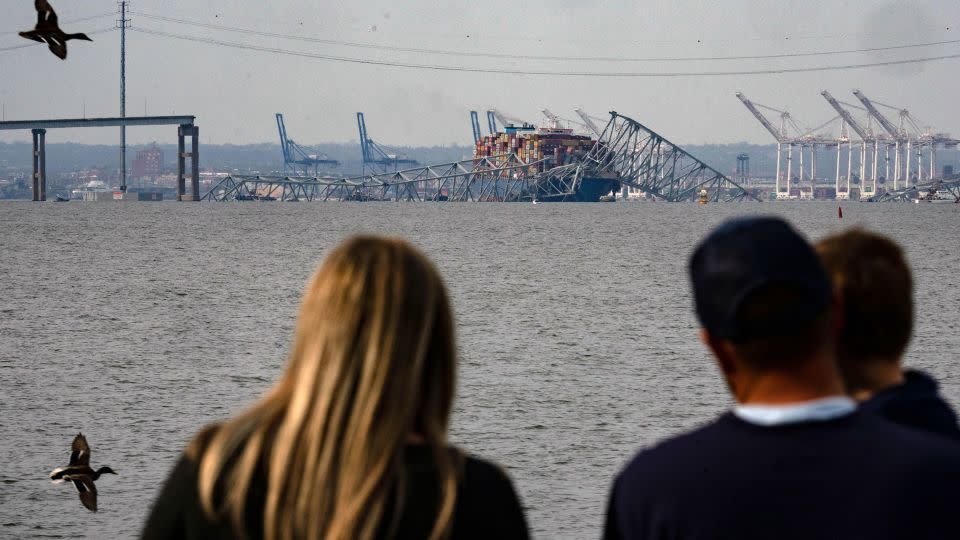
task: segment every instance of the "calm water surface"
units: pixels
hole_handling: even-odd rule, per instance
[[[958,250],[960,235],[960,205],[845,204],[842,224],[835,203],[693,204],[284,204],[40,204],[0,202],[0,457],[0,536],[22,538],[123,538],[136,536],[159,487],[184,445],[202,425],[225,418],[262,395],[283,369],[302,288],[324,253],[347,235],[358,232],[394,233],[412,239],[438,263],[452,292],[459,330],[460,377],[451,437],[465,449],[505,465],[514,480],[537,538],[597,538],[611,477],[637,449],[708,420],[731,405],[724,386],[698,338],[684,266],[692,248],[709,228],[730,215],[761,212],[783,214],[812,240],[854,223],[887,232],[904,245],[916,272],[918,323],[907,363],[933,372],[951,403],[960,404]],[[82,429],[90,441],[94,466],[108,464],[120,473],[98,481],[100,513],[83,510],[72,487],[49,483],[46,473],[67,460],[71,437]]]

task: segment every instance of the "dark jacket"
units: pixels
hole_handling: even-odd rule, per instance
[[[862,410],[879,415],[893,422],[943,435],[960,440],[960,429],[955,413],[947,402],[939,395],[937,382],[921,371],[909,370],[905,372],[905,379],[902,384],[883,390],[861,404]]]
[[[463,462],[452,526],[451,539],[476,538],[528,539],[528,530],[519,500],[506,474],[495,465],[467,456]],[[210,520],[201,509],[198,493],[198,464],[184,455],[174,469],[153,506],[142,534],[143,539],[223,539],[240,537],[226,519]],[[433,526],[439,504],[438,479],[428,447],[410,444],[404,453],[405,491],[404,506],[392,536],[386,523],[380,523],[379,538],[427,538]],[[250,539],[263,538],[263,511],[266,493],[266,472],[262,466],[257,469],[248,492],[244,519],[245,537]]]
[[[894,424],[877,416],[858,411],[840,418],[775,426],[754,426],[729,413],[701,429],[670,439],[637,455],[615,480],[609,502],[604,538],[608,539],[719,540],[805,540],[820,538],[888,540],[960,538],[960,520],[956,519],[956,491],[960,481],[960,445],[936,435]]]

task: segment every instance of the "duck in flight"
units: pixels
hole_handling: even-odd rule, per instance
[[[90,466],[90,450],[83,433],[78,433],[72,443],[70,460],[67,466],[54,469],[50,474],[51,480],[55,483],[72,481],[78,490],[80,500],[84,507],[94,512],[97,512],[97,491],[94,483],[103,473],[118,474],[109,467],[101,467],[97,470],[93,470]]]
[[[35,0],[35,8],[37,12],[37,24],[33,30],[19,33],[22,37],[43,43],[47,43],[51,52],[61,59],[66,59],[67,53],[67,41],[72,39],[93,40],[83,33],[66,34],[59,28],[57,16],[47,0]]]

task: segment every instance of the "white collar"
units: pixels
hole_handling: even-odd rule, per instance
[[[772,426],[805,422],[829,420],[850,414],[856,409],[855,401],[845,396],[834,396],[819,399],[782,405],[738,405],[733,410],[734,414],[739,418],[749,423],[764,426]]]

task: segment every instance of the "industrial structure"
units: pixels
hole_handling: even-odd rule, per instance
[[[798,149],[797,185],[800,198],[813,198],[817,164],[817,148],[840,145],[837,141],[830,137],[815,134],[823,125],[813,130],[805,130],[796,122],[788,112],[756,103],[750,100],[740,91],[735,94],[753,115],[774,138],[777,144],[775,191],[778,199],[793,198],[794,173],[794,149]],[[779,126],[775,126],[763,113],[760,109],[776,113],[779,118]],[[782,162],[786,162],[785,177],[782,173]],[[809,190],[805,190],[804,181],[809,180]],[[808,155],[807,164],[803,162]]]
[[[734,181],[694,157],[659,134],[625,116],[611,111],[609,121],[595,140],[574,159],[558,164],[555,159],[558,152],[523,152],[533,147],[520,148],[518,143],[507,143],[486,155],[478,155],[469,160],[368,174],[351,178],[292,177],[239,175],[224,177],[203,198],[212,201],[259,200],[309,201],[316,200],[363,201],[581,201],[586,194],[595,193],[596,186],[607,186],[610,193],[624,185],[655,198],[667,201],[687,201],[704,196],[714,201],[740,200],[754,197]],[[363,126],[362,115],[358,115],[363,140],[368,140]],[[500,121],[512,124],[512,119],[501,116]],[[496,119],[497,113],[491,110],[488,120]],[[507,126],[516,133],[526,128]]]
[[[740,184],[744,186],[748,184],[750,172],[749,159],[749,155],[745,153],[741,153],[737,155],[737,161],[735,177]]]
[[[905,108],[894,107],[870,100],[863,92],[854,89],[853,94],[860,101],[860,106],[839,101],[826,89],[820,93],[838,116],[813,129],[802,129],[787,112],[755,103],[739,92],[735,95],[775,139],[777,148],[775,191],[777,199],[813,198],[815,193],[817,149],[822,148],[836,149],[834,175],[835,199],[851,199],[854,184],[859,185],[857,197],[861,200],[898,200],[921,197],[941,189],[960,197],[960,184],[953,172],[937,177],[936,152],[938,148],[956,148],[960,141],[945,134],[921,127]],[[819,130],[839,120],[839,131],[837,136],[818,134]],[[894,124],[879,110],[878,106],[894,110],[899,114],[899,124]],[[764,115],[761,109],[777,113],[780,121],[778,127]],[[793,151],[796,146],[799,151],[798,177],[793,174]],[[846,145],[846,174],[842,175],[842,147]],[[851,110],[867,116],[865,121],[859,120]],[[804,155],[809,155],[808,168],[804,164]],[[809,191],[804,185],[805,178],[810,180]],[[853,150],[855,145],[858,149],[856,159]],[[794,180],[799,189],[794,190]],[[785,172],[782,166],[785,157]]]
[[[284,162],[284,173],[291,172],[305,176],[309,175],[312,167],[313,176],[317,175],[321,166],[328,167],[335,167],[339,165],[338,161],[329,158],[317,150],[304,147],[289,138],[282,113],[276,113],[276,120]]]
[[[367,174],[368,170],[374,173],[385,173],[391,170],[396,171],[403,165],[418,165],[418,161],[406,157],[379,145],[370,138],[365,123],[364,114],[357,111],[357,120],[361,147],[363,174]]]

